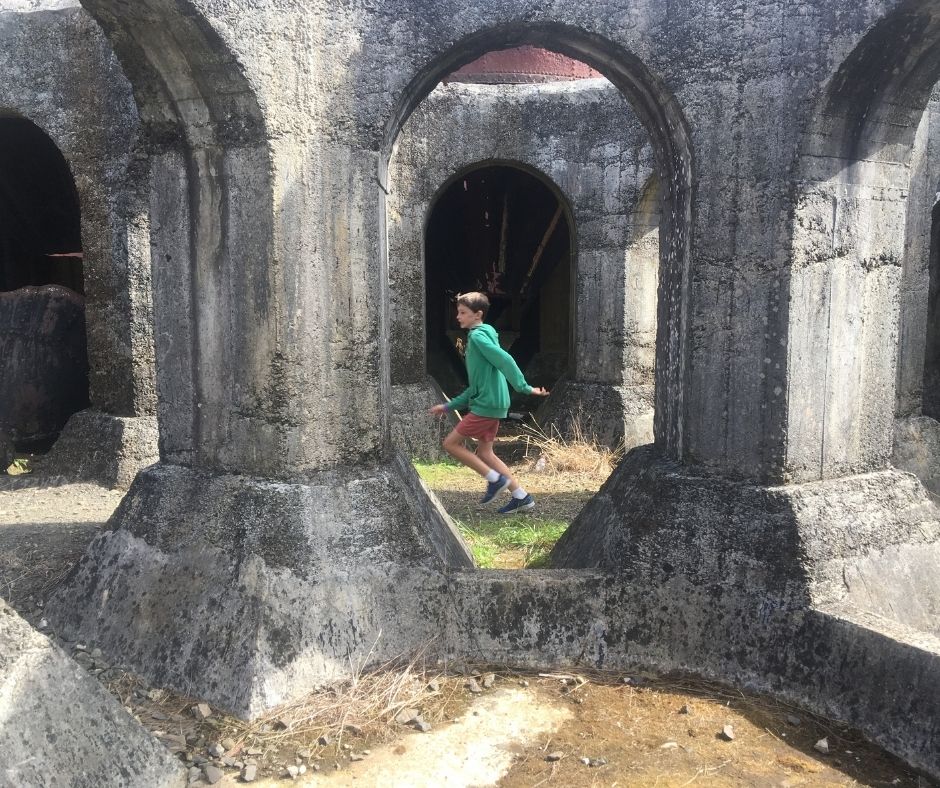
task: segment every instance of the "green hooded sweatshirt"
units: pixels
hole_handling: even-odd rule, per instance
[[[469,330],[465,356],[469,382],[469,387],[451,400],[447,406],[449,410],[462,410],[469,407],[470,413],[489,418],[506,418],[509,406],[509,393],[507,382],[518,392],[531,393],[532,387],[527,384],[523,374],[512,357],[499,346],[497,331],[490,324],[481,324]]]

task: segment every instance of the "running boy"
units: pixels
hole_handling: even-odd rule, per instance
[[[492,451],[501,418],[506,418],[509,405],[508,381],[516,391],[546,397],[549,391],[529,386],[513,358],[499,346],[496,329],[483,322],[490,304],[484,293],[472,292],[457,296],[457,323],[469,332],[465,355],[469,381],[469,387],[448,403],[433,406],[428,413],[436,415],[468,407],[470,412],[444,440],[443,447],[452,456],[484,477],[487,482],[486,492],[479,503],[484,504],[494,499],[499,492],[508,487],[512,496],[510,502],[498,510],[502,515],[535,507],[534,499],[520,485],[503,462]],[[475,454],[463,445],[464,438],[476,439],[477,445]]]

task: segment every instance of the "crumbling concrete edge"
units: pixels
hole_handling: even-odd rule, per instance
[[[0,783],[25,788],[64,788],[68,786],[112,786],[145,785],[157,788],[181,788],[186,785],[186,774],[180,763],[121,707],[104,688],[46,637],[33,630],[0,599]]]

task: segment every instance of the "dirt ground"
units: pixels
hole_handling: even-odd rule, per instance
[[[482,666],[399,665],[317,693],[249,724],[214,711],[203,721],[193,715],[195,701],[145,685],[119,667],[102,664],[101,655],[84,663],[146,727],[191,769],[195,783],[204,784],[203,771],[212,764],[224,771],[223,784],[238,784],[241,769],[254,761],[260,781],[280,781],[292,765],[298,785],[388,785],[613,786],[824,786],[861,785],[921,788],[932,784],[843,726],[773,701],[700,682],[614,674],[536,675],[493,669],[493,687],[471,693],[470,679],[481,685],[488,669]],[[43,603],[120,501],[121,494],[86,485],[12,489],[0,478],[0,592],[28,621],[41,626]],[[424,734],[394,719],[406,707],[414,707],[432,727]],[[469,765],[488,757],[501,766],[493,779],[479,783]],[[420,774],[408,772],[408,754],[430,753]],[[59,643],[70,653],[91,652],[94,644]],[[497,727],[473,727],[468,724],[489,714]],[[506,692],[520,693],[502,703],[500,717],[492,705]],[[828,756],[813,748],[824,737],[830,745]],[[731,725],[732,741],[721,734]],[[224,741],[224,754],[212,748]]]

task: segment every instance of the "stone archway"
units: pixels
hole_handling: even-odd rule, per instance
[[[389,169],[388,224],[393,435],[412,457],[435,457],[440,444],[440,424],[429,424],[423,412],[441,396],[427,379],[423,338],[415,332],[410,316],[424,308],[411,301],[413,293],[422,291],[423,223],[436,188],[447,179],[488,162],[532,167],[533,173],[556,183],[570,207],[573,224],[586,226],[587,233],[575,235],[576,275],[571,285],[574,304],[572,340],[575,348],[569,370],[537,415],[542,425],[568,435],[572,414],[577,414],[582,431],[613,447],[630,435],[629,447],[652,441],[653,385],[654,365],[651,356],[641,374],[633,355],[640,342],[649,342],[654,354],[656,297],[659,246],[655,243],[641,254],[635,244],[641,191],[654,166],[646,133],[623,94],[604,78],[513,84],[469,84],[450,78],[421,102],[403,128]],[[639,339],[635,308],[652,301],[652,336]]]
[[[679,458],[683,453],[683,401],[688,387],[685,348],[687,323],[690,243],[692,156],[687,126],[676,101],[639,58],[609,42],[564,25],[532,25],[496,27],[465,38],[424,69],[405,90],[386,127],[378,177],[384,188],[388,181],[388,164],[399,134],[407,118],[443,77],[489,51],[524,45],[534,45],[569,56],[599,71],[625,95],[650,136],[655,158],[662,175],[664,211],[661,232],[660,299],[658,307],[655,432],[657,442],[664,451]]]

